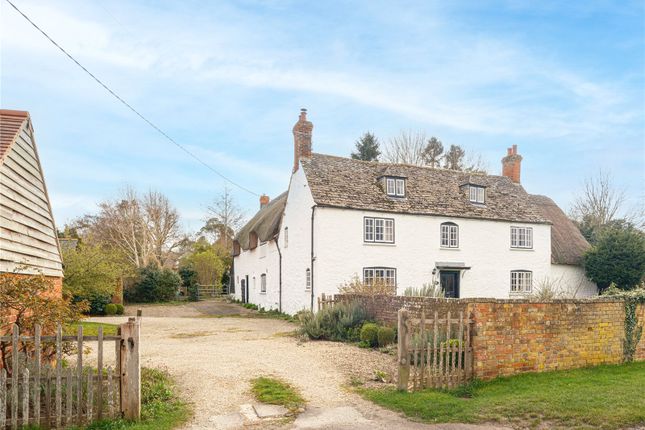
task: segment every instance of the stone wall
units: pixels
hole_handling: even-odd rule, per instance
[[[423,310],[428,317],[436,311],[443,317],[449,311],[457,316],[461,310],[474,321],[472,336],[474,376],[480,380],[526,372],[536,372],[567,369],[604,364],[615,364],[623,361],[623,343],[625,336],[625,304],[621,299],[611,298],[579,299],[564,299],[547,301],[487,299],[442,299],[396,296],[379,296],[337,295],[336,301],[357,300],[364,304],[376,320],[388,325],[396,325],[398,309],[407,308],[412,317],[419,317]],[[636,360],[645,360],[645,329],[634,356]],[[636,311],[640,327],[645,326],[645,305],[639,304]]]

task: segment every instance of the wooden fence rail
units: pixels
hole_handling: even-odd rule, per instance
[[[471,338],[472,320],[465,318],[463,312],[459,312],[459,318],[453,318],[449,311],[445,317],[439,317],[437,310],[432,318],[426,319],[424,312],[419,320],[410,318],[406,309],[399,309],[398,314],[398,358],[399,362],[398,381],[397,385],[400,390],[418,390],[430,387],[437,388],[450,388],[466,383],[472,379],[472,353]]]
[[[99,326],[97,336],[84,336],[83,327],[79,324],[76,336],[63,335],[62,326],[57,326],[56,335],[42,335],[40,326],[36,325],[33,336],[20,335],[18,325],[13,325],[12,335],[0,336],[0,343],[11,344],[10,355],[5,362],[0,363],[0,430],[13,429],[30,425],[45,428],[57,428],[88,424],[96,420],[120,417],[138,419],[140,415],[140,400],[139,319],[130,318],[128,322],[119,326],[117,336],[104,336],[103,327]],[[88,341],[97,342],[97,356],[96,367],[83,365],[83,355]],[[115,368],[104,366],[104,343],[112,341],[115,346]],[[76,362],[72,364],[65,362],[63,355],[75,348]]]

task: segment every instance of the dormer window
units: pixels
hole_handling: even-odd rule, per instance
[[[405,197],[405,180],[401,178],[397,178],[387,177],[386,180],[386,193],[388,196],[399,197]]]
[[[480,186],[469,185],[469,198],[470,202],[474,203],[483,204],[485,203],[485,188]]]

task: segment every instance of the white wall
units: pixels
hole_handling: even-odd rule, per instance
[[[463,271],[460,283],[460,297],[483,297],[510,298],[510,270],[532,270],[534,280],[549,276],[551,267],[550,225],[515,223],[429,216],[392,214],[331,208],[318,208],[316,212],[315,267],[315,284],[316,294],[337,292],[337,287],[355,274],[362,278],[362,267],[379,266],[397,268],[397,290],[400,295],[406,287],[419,287],[432,281],[432,272],[437,262],[464,263],[470,270]],[[363,216],[376,216],[395,218],[395,244],[367,244],[363,242]],[[510,225],[533,227],[533,249],[527,250],[510,248]],[[448,221],[456,223],[459,227],[459,249],[440,248],[440,224]]]
[[[306,270],[311,266],[311,216],[314,203],[307,181],[301,167],[297,172],[292,175],[287,201],[283,218],[279,242],[283,253],[283,311],[292,314],[304,309],[310,309],[311,303],[311,290],[306,290]],[[288,246],[284,241],[284,228],[288,228]],[[316,217],[319,212],[316,208]]]
[[[234,268],[235,294],[235,298],[241,300],[241,281],[247,274],[249,281],[249,302],[257,305],[266,309],[278,309],[279,301],[279,256],[275,241],[270,241],[259,245],[253,250],[243,250],[239,256],[235,257]],[[266,293],[261,293],[261,275],[266,273],[266,282],[267,284]],[[261,247],[265,247],[266,255],[261,257],[264,253]]]
[[[551,264],[551,272],[548,281],[555,288],[565,294],[565,296],[578,298],[589,297],[598,295],[598,289],[596,284],[589,280],[586,276],[583,268],[579,266]]]

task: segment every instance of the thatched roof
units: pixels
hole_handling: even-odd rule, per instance
[[[513,183],[508,177],[481,174],[403,164],[393,164],[363,161],[314,153],[311,157],[300,160],[316,204],[323,206],[402,213],[513,221],[532,223],[549,223],[540,210],[532,203],[528,193],[519,185]],[[391,198],[386,195],[379,180],[384,176],[406,177],[406,198]],[[467,193],[467,184],[482,186],[486,188],[486,201],[484,205],[470,203]]]
[[[245,250],[249,249],[250,239],[251,234],[255,233],[258,237],[259,242],[263,242],[271,240],[277,236],[279,232],[282,217],[286,203],[287,197],[287,192],[284,192],[278,196],[267,204],[264,208],[260,209],[252,219],[240,230],[236,236],[236,240],[239,244],[241,248]]]
[[[556,204],[553,200],[545,196],[539,195],[531,195],[530,197],[533,202],[541,211],[544,217],[551,221],[552,225],[551,231],[552,263],[555,264],[580,265],[582,261],[582,257],[584,253],[590,246],[578,228]]]

